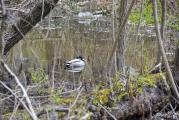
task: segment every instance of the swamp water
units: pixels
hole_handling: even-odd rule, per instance
[[[87,24],[80,24],[75,20],[70,18],[64,22],[64,23],[60,25],[48,25],[45,27],[41,25],[37,25],[32,31],[27,34],[25,38],[12,49],[8,56],[10,59],[9,64],[16,64],[15,71],[18,71],[20,63],[27,64],[23,65],[22,69],[28,70],[30,69],[34,71],[40,70],[44,70],[45,74],[47,74],[49,78],[47,79],[52,79],[53,74],[55,81],[60,82],[74,82],[74,80],[76,73],[71,73],[65,70],[64,69],[64,61],[74,59],[78,55],[82,55],[86,61],[86,65],[84,70],[77,78],[78,80],[93,81],[102,81],[106,79],[104,68],[111,53],[113,43],[112,36],[112,30],[111,19],[107,18]],[[136,26],[129,25],[127,28],[125,46],[126,44],[125,53],[125,62],[127,66],[131,66],[140,72],[141,64],[142,59],[146,70],[147,69],[152,68],[156,59],[157,47],[157,42],[154,37],[150,35],[146,36],[135,36]],[[60,19],[55,19],[55,21],[63,21]],[[116,34],[118,33],[116,30]],[[145,30],[140,31],[146,31]]]

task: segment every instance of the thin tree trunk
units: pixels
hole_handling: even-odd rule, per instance
[[[179,45],[177,45],[175,52],[175,72],[178,72],[179,72]],[[176,73],[174,74],[178,75]]]
[[[156,0],[153,0],[154,14],[155,25],[156,31],[156,35],[159,42],[161,54],[163,58],[164,62],[167,72],[168,76],[172,86],[173,91],[174,91],[175,96],[179,101],[179,95],[176,85],[174,81],[170,67],[168,62],[164,48],[163,43],[160,32],[159,27],[158,18],[157,9],[157,5]]]
[[[166,13],[166,0],[161,0],[162,9],[162,13],[161,26],[161,37],[165,42],[164,38],[166,37],[164,37],[165,33],[164,35],[165,31],[164,33],[165,29]],[[158,50],[157,57],[157,61],[156,65],[160,63],[161,61],[161,56],[160,45],[158,45]]]
[[[118,34],[120,37],[121,32],[122,34],[123,27],[124,29],[126,22],[127,24],[127,20],[131,11],[133,7],[135,2],[137,1],[135,0],[133,0],[131,3],[129,8],[126,14],[126,16],[124,16],[124,18],[121,24],[120,25],[118,33],[120,34]],[[117,47],[119,40],[115,40],[115,42],[114,42],[112,50],[108,60],[106,68],[110,68],[111,67],[111,63],[112,57],[113,57]]]
[[[140,38],[142,37],[140,36],[135,38],[142,40],[141,41],[141,62],[140,71],[142,75],[144,72],[144,57],[143,56],[144,50],[143,46],[144,48],[144,40]],[[141,3],[140,11],[140,15],[139,22],[137,28],[137,37],[139,33],[139,32],[142,19],[143,15],[144,3],[146,1],[142,0]],[[136,41],[137,41],[137,40],[136,39]]]
[[[112,37],[114,43],[116,39],[115,28],[115,0],[112,0]],[[117,70],[117,66],[116,62],[117,64],[116,59],[116,51],[115,51],[112,61],[113,61],[112,64],[113,62],[112,66],[113,64],[111,71],[112,75],[116,73]]]
[[[0,38],[1,36],[0,41],[0,49],[1,53],[0,58],[4,57],[3,56],[5,43],[4,35],[4,31],[6,27],[5,25],[6,13],[4,2],[4,0],[0,0],[0,2],[2,13],[2,18],[1,25]]]
[[[125,64],[125,58],[124,54],[125,44],[125,37],[126,27],[126,23],[123,28],[121,33],[120,34],[117,39],[118,39],[119,42],[118,43],[117,59],[117,63],[118,61],[117,65],[119,70],[123,73],[125,72],[124,68]],[[119,26],[122,22],[125,15],[126,17],[127,2],[127,0],[121,0],[120,5],[120,9],[118,13],[119,13]],[[120,29],[120,26],[119,27]]]

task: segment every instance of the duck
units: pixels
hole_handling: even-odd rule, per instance
[[[69,61],[65,61],[64,65],[65,67],[63,68],[70,72],[80,72],[84,69],[85,65],[85,61],[82,56],[77,56],[76,58]]]

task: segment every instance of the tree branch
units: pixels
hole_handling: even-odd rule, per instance
[[[34,0],[26,9],[30,9],[30,12],[28,13],[24,12],[24,13],[17,11],[15,13],[11,14],[10,13],[7,15],[11,16],[15,16],[15,18],[19,18],[14,21],[13,21],[12,25],[11,25],[7,27],[12,28],[6,31],[6,35],[7,34],[9,35],[7,39],[5,39],[6,42],[4,50],[4,55],[6,55],[9,50],[17,43],[22,39],[24,35],[28,33],[33,27],[34,26],[43,18],[54,8],[58,1],[59,0],[37,0],[39,1]],[[33,4],[36,6],[32,7],[32,5]]]
[[[6,71],[13,77],[18,85],[21,89],[23,93],[23,97],[24,97],[28,105],[29,109],[31,112],[31,117],[34,119],[32,120],[37,120],[37,117],[33,108],[30,100],[24,87],[23,86],[20,82],[16,75],[12,72],[10,68],[2,61],[4,60],[1,60],[1,64]]]

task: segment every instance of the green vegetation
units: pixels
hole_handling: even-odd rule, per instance
[[[124,97],[127,96],[129,97],[136,96],[142,93],[142,91],[146,86],[151,87],[155,87],[157,82],[158,81],[162,79],[162,78],[161,74],[157,73],[159,74],[152,74],[140,75],[136,77],[130,77],[128,83],[128,87],[126,88],[123,83],[119,81],[120,75],[121,74],[118,74],[113,78],[112,83],[113,84],[112,88],[108,88],[106,84],[102,82],[98,85],[96,89],[93,93],[93,103],[94,105],[98,105],[99,102],[102,105],[106,105],[110,102],[117,101],[118,101]],[[113,97],[113,101],[112,101],[108,98],[113,94],[114,95]],[[112,104],[114,104],[113,102]]]
[[[48,77],[45,73],[43,69],[40,68],[36,70],[35,71],[31,69],[30,70],[31,78],[33,83],[35,83],[44,82],[48,80]]]
[[[111,92],[111,89],[107,88],[108,89],[103,89],[95,91],[94,90],[94,94],[93,97],[94,97],[93,101],[92,101],[94,105],[97,105],[99,103],[103,105],[106,105],[109,101],[109,96]]]
[[[142,18],[142,23],[145,24],[149,25],[154,24],[153,8],[152,3],[149,1],[151,0],[145,0]],[[138,7],[136,8],[135,8],[131,14],[130,13],[129,20],[130,22],[136,24],[138,24],[138,22],[140,18],[140,8]],[[161,14],[161,9],[159,10],[160,12]]]
[[[179,31],[179,17],[174,16],[170,16],[168,21],[167,22],[167,27],[171,29],[171,30],[178,31]]]
[[[163,99],[166,95],[162,93],[164,84],[161,81],[167,76],[163,72],[152,74],[148,74],[155,65],[157,57],[159,54],[158,42],[156,38],[154,19],[152,0],[144,0],[143,11],[141,15],[141,0],[137,1],[133,7],[128,20],[130,24],[125,25],[126,31],[120,33],[121,26],[119,20],[118,16],[128,10],[131,2],[125,3],[118,1],[100,0],[88,1],[68,0],[59,2],[54,11],[42,21],[42,16],[34,16],[42,22],[33,28],[31,32],[26,37],[25,35],[29,30],[25,31],[23,38],[24,40],[21,45],[15,47],[7,56],[7,64],[17,76],[23,85],[25,77],[31,80],[28,85],[23,87],[26,90],[34,110],[36,114],[43,112],[39,119],[45,120],[48,116],[50,120],[55,109],[56,116],[60,119],[66,119],[67,115],[71,119],[82,120],[84,116],[90,120],[91,116],[97,118],[108,119],[107,111],[105,117],[102,116],[103,112],[107,110],[116,117],[118,117],[115,110],[119,110],[129,115],[136,114],[144,115],[150,113],[149,109],[145,109],[145,100],[151,101],[150,105],[152,110],[157,109],[157,111],[162,111],[152,103],[161,103],[155,99]],[[167,9],[165,35],[168,41],[164,41],[164,47],[168,58],[173,57],[174,49],[176,45],[177,35],[175,31],[179,31],[179,16],[176,16],[176,12],[171,14],[169,3]],[[1,93],[0,97],[2,101],[2,118],[9,119],[12,114],[12,110],[15,108],[19,101],[4,88],[0,86]],[[86,64],[84,70],[79,73],[64,69],[64,62],[76,57],[76,55],[83,55]],[[0,73],[3,82],[9,86],[17,97],[25,102],[29,108],[29,103],[24,98],[22,91],[15,81],[5,73],[5,77]],[[16,20],[20,20],[16,26],[27,24],[23,27],[19,27],[19,30],[15,29],[12,30],[14,36],[10,37],[3,36],[7,39],[8,43],[11,37],[20,41],[22,36],[17,35],[21,32],[24,33],[23,28],[30,25],[25,22],[21,25],[21,17],[16,14],[18,18],[13,20],[13,24],[7,24],[10,29],[12,25],[16,25]],[[22,105],[15,111],[13,119],[19,119],[28,120],[30,117],[25,109],[20,109],[24,106]],[[161,22],[162,10],[161,7],[161,0],[157,0],[159,25]],[[37,8],[41,9],[43,7],[34,7],[27,10],[23,7],[25,12],[14,11],[13,13],[19,12],[23,16],[29,11],[35,13],[32,8]],[[120,107],[122,104],[127,112],[121,110]],[[1,35],[9,32],[5,28]],[[78,68],[78,63],[73,67],[69,69]],[[111,67],[106,67],[107,63],[111,63]],[[140,29],[135,29],[140,22]],[[12,103],[8,103],[7,99],[11,99]],[[133,105],[137,107],[137,110],[133,110]],[[124,10],[118,10],[121,6]],[[127,107],[130,103],[132,107]],[[20,55],[22,59],[18,60]],[[108,61],[111,56],[112,60]],[[29,21],[33,21],[34,17]],[[15,35],[13,31],[17,31]],[[170,43],[174,41],[174,45]],[[170,86],[172,84],[167,81]],[[138,112],[138,108],[142,109]],[[160,108],[165,106],[160,105]],[[24,6],[25,5],[19,5],[16,6]],[[32,6],[31,4],[26,6]],[[176,9],[172,11],[178,11]],[[122,41],[124,39],[124,45]],[[169,104],[173,104],[171,101]]]
[[[142,18],[142,22],[141,24],[149,25],[153,25],[154,23],[153,7],[151,1],[149,0],[145,0]],[[177,16],[175,15],[173,15],[169,13],[167,15],[167,20],[166,24],[167,28],[172,29],[170,30],[178,31],[179,29],[179,20]],[[132,12],[129,17],[129,21],[133,24],[138,24],[138,22],[140,18],[140,8],[138,7],[136,8],[132,11]],[[159,22],[161,22],[161,18],[160,20],[162,12],[161,5],[159,1],[159,0],[157,1],[158,5],[158,16]]]

